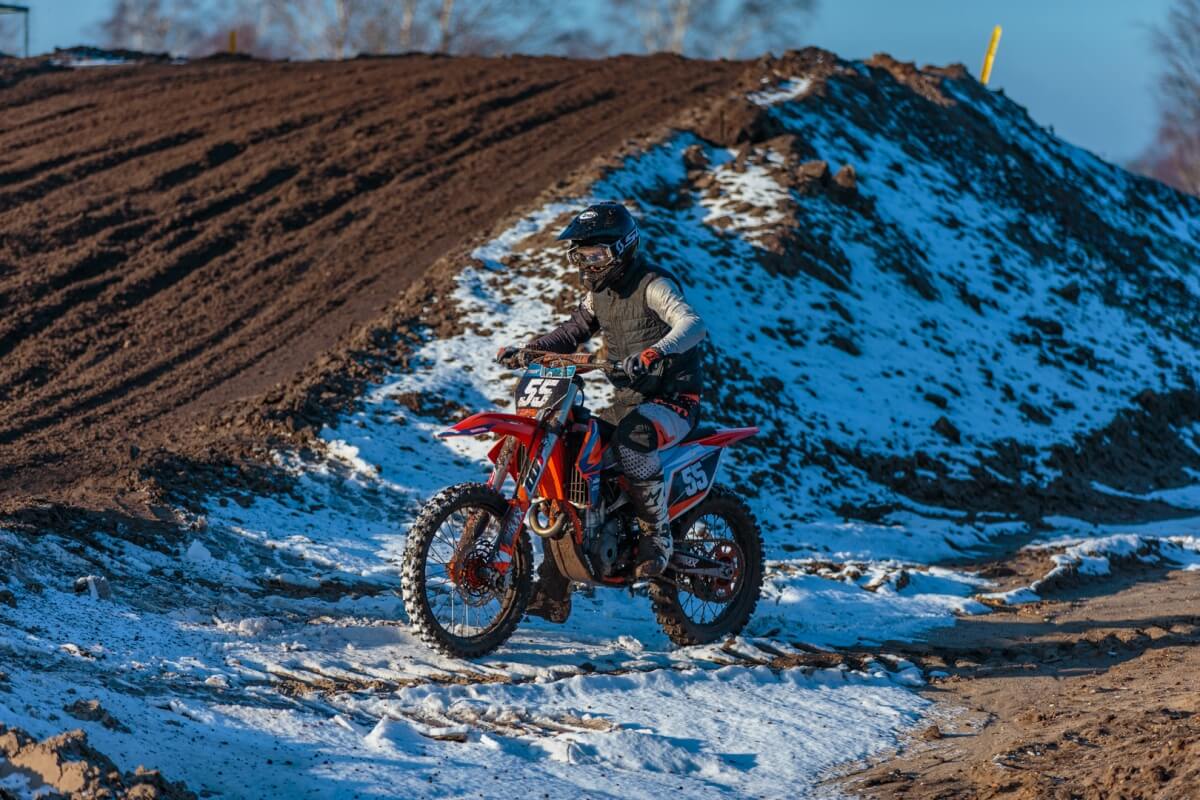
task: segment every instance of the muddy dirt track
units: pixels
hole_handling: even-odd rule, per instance
[[[960,618],[955,626],[933,631],[924,643],[898,645],[925,668],[943,674],[924,692],[947,716],[922,731],[901,755],[851,775],[844,786],[853,794],[874,800],[957,800],[961,798],[1031,800],[1195,798],[1200,795],[1200,698],[1193,679],[1200,667],[1199,573],[1140,566],[1056,593],[1050,599],[985,616]]]
[[[17,508],[37,497],[92,507],[119,485],[139,452],[154,445],[180,446],[221,407],[287,380],[371,319],[445,251],[521,209],[595,158],[731,85],[744,65],[662,57],[580,61],[547,58],[461,59],[410,56],[334,63],[272,63],[223,59],[188,63],[58,71],[31,61],[0,62],[0,457],[0,508]]]

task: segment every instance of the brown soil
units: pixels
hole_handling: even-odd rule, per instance
[[[0,726],[0,778],[16,774],[24,777],[35,792],[45,792],[47,797],[98,798],[128,798],[132,800],[195,800],[196,795],[182,785],[165,780],[159,772],[139,769],[123,774],[112,761],[89,745],[86,734],[81,730],[72,730],[38,742],[22,730]],[[11,796],[0,788],[0,797]]]
[[[951,673],[949,678],[935,679],[925,694],[939,704],[938,723],[920,733],[901,755],[850,776],[845,788],[867,798],[1010,798],[1020,800],[1047,798],[1192,798],[1200,796],[1200,694],[1193,678],[1200,670],[1200,574],[1137,567],[1098,583],[1083,584],[1048,601],[980,617],[963,618],[954,627],[934,632],[924,645],[899,645],[926,668]]]
[[[137,503],[139,455],[162,447],[176,453],[213,445],[213,422],[246,398],[259,398],[347,344],[441,256],[500,223],[639,136],[654,135],[676,115],[730,89],[746,65],[691,61],[665,56],[578,62],[551,58],[460,59],[408,56],[334,63],[284,63],[217,60],[71,71],[34,61],[5,61],[0,75],[0,309],[0,512],[30,507],[36,498],[100,509]]]

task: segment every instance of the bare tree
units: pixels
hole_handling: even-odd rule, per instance
[[[190,52],[205,36],[197,0],[115,0],[111,14],[99,24],[106,46],[148,52],[168,52],[182,54]]]
[[[1154,33],[1154,42],[1164,62],[1164,69],[1158,84],[1161,114],[1158,135],[1150,150],[1134,166],[1150,175],[1191,193],[1200,195],[1200,0],[1175,0],[1164,26],[1157,28]]]
[[[704,0],[619,0],[614,4],[619,17],[618,25],[631,14],[636,21],[643,49],[648,53],[664,51],[682,53],[689,26],[697,6],[709,4]]]
[[[305,58],[345,58],[367,49],[364,45],[364,37],[380,48],[390,37],[390,32],[386,29],[387,3],[382,0],[265,0],[266,13],[264,23],[268,28],[267,37],[277,42],[281,48],[293,55]]]
[[[459,54],[468,53],[491,54],[529,48],[545,48],[557,30],[550,22],[553,0],[266,0],[272,40],[289,49],[296,56],[308,58],[345,58],[361,53],[381,53],[420,50]]]
[[[417,0],[403,0],[401,22],[399,32],[399,44],[402,51],[407,51],[413,49],[415,38],[417,21],[416,17],[418,4]]]
[[[798,44],[798,34],[818,0],[614,0],[619,16],[611,26],[585,11],[585,0],[114,0],[112,13],[102,28],[109,45],[198,56],[223,48],[230,30],[238,30],[239,50],[265,56],[343,59],[362,53],[391,53],[418,50],[447,53],[490,55],[515,52],[556,53],[574,56],[599,56],[628,46],[630,29],[635,32],[632,50],[667,51],[705,57],[734,57],[767,49]]]
[[[732,6],[726,14],[708,14],[697,27],[710,47],[709,56],[733,58],[755,55],[768,51],[782,51],[803,45],[802,33],[818,6],[818,0],[744,0]]]
[[[522,51],[527,52],[548,52],[551,43],[562,30],[562,20],[572,21],[576,18],[571,12],[570,3],[557,0],[442,0],[438,21],[439,36],[438,51],[447,53],[489,55]]]
[[[270,39],[270,10],[265,4],[248,0],[114,0],[110,15],[99,24],[100,37],[108,47],[129,49],[147,52],[166,52],[182,56],[203,56],[228,48],[230,31],[236,31],[239,52],[270,58],[292,55],[290,50],[279,48]]]
[[[442,0],[441,7],[438,17],[439,40],[438,51],[443,53],[449,50],[454,21],[454,0]]]
[[[735,3],[724,0],[617,0],[614,6],[622,21],[636,20],[643,50],[648,53],[664,51],[703,57],[737,57],[749,53],[798,45],[800,31],[817,5],[817,0],[741,0]]]

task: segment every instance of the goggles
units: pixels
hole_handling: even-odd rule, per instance
[[[568,259],[571,264],[577,267],[590,272],[599,272],[612,265],[618,259],[611,245],[586,245],[573,248],[568,252]]]
[[[616,263],[629,248],[636,245],[639,239],[639,234],[636,228],[627,233],[624,239],[612,244],[579,245],[571,248],[568,252],[568,261],[576,267],[588,272],[599,273]]]

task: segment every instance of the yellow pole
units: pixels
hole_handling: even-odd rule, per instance
[[[996,25],[992,33],[990,41],[985,57],[981,73],[981,80],[982,84],[987,85],[989,81],[996,52],[1002,33],[1002,29],[1000,25]]]
[[[237,53],[237,29],[231,29],[229,33],[229,52],[235,54]]]

